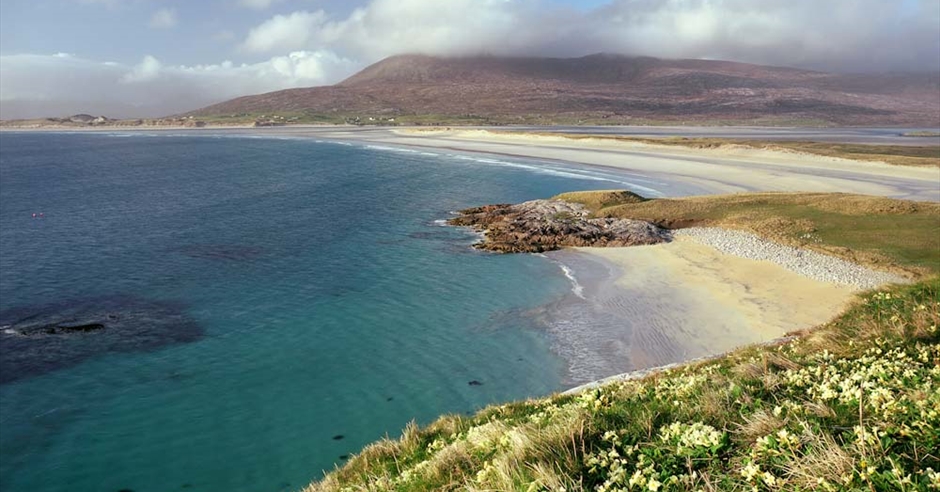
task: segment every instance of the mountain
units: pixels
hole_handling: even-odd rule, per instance
[[[565,122],[606,120],[613,123],[648,120],[680,122],[753,121],[855,125],[891,125],[940,126],[940,74],[839,74],[712,60],[672,60],[604,54],[598,54],[577,58],[500,57],[490,56],[444,58],[420,55],[401,55],[384,59],[334,86],[291,89],[234,99],[182,115],[200,117],[286,113],[327,118],[422,120],[430,119],[499,122]]]

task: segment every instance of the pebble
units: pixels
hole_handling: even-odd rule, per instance
[[[820,281],[852,286],[862,290],[872,289],[888,283],[909,283],[907,279],[890,273],[873,270],[842,259],[813,251],[787,246],[763,239],[751,233],[717,228],[688,228],[673,231],[674,237],[685,237],[714,248],[723,253],[754,260],[769,261],[800,275]]]

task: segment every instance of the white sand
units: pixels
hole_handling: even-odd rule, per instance
[[[569,139],[564,137],[497,133],[485,130],[398,130],[381,139],[384,143],[443,148],[548,159],[611,167],[664,177],[696,186],[704,193],[725,193],[751,191],[792,191],[857,193],[920,200],[940,201],[940,168],[919,168],[825,157],[793,152],[750,149],[732,146],[710,149],[698,149],[599,139]],[[376,138],[379,134],[373,133],[370,139]]]
[[[698,312],[683,313],[685,318],[696,320],[693,325],[666,327],[670,338],[695,348],[696,353],[722,353],[747,344],[771,340],[782,336],[788,332],[811,327],[827,322],[842,311],[857,290],[847,286],[813,280],[766,261],[756,261],[720,253],[713,248],[688,240],[681,239],[671,243],[653,246],[622,248],[581,248],[580,251],[595,255],[620,267],[624,272],[614,283],[618,286],[633,289],[641,288],[651,274],[659,278],[666,274],[675,286],[697,300]],[[732,316],[742,319],[744,323],[727,323]]]

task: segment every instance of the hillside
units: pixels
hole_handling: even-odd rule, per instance
[[[940,74],[845,75],[722,61],[661,59],[600,54],[576,58],[496,57],[488,56],[445,58],[417,55],[399,55],[380,61],[334,86],[293,89],[237,98],[183,115],[215,119],[275,114],[288,116],[296,121],[317,120],[385,121],[473,123],[640,123],[649,121],[676,122],[739,122],[811,124],[940,126]]]

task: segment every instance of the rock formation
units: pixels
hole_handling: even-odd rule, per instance
[[[474,246],[480,249],[504,253],[527,252],[542,252],[568,247],[593,246],[627,246],[656,244],[669,241],[671,237],[669,231],[644,221],[612,218],[591,218],[589,212],[583,205],[555,200],[535,200],[515,205],[503,204],[482,206],[461,211],[459,216],[450,220],[451,225],[471,227],[486,234],[484,240]]]

